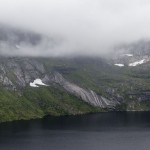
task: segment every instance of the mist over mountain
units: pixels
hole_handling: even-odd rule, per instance
[[[61,41],[59,38],[51,37],[38,33],[32,31],[19,28],[12,27],[9,25],[4,24],[0,24],[0,55],[3,56],[22,56],[38,57],[55,56],[55,49],[56,47],[59,48]],[[53,52],[53,56],[52,54]]]
[[[106,111],[150,111],[150,95],[150,82],[149,78],[150,72],[150,30],[149,32],[150,21],[149,17],[150,11],[150,2],[146,0],[123,1],[117,0],[112,1],[106,0],[84,0],[80,1],[60,0],[56,1],[52,0],[31,0],[13,0],[15,1],[2,0],[0,7],[0,100],[0,121],[7,121],[25,119],[38,118],[47,115],[59,116],[60,115],[72,115]]]
[[[150,112],[150,5],[150,0],[44,0],[0,0],[0,149],[4,150],[13,149],[25,150],[68,149],[94,150],[102,149],[113,150],[113,145],[115,150],[126,149],[149,149],[148,140],[149,138]]]
[[[40,41],[38,47],[34,48],[29,48],[33,43],[30,46],[30,43],[23,43],[22,45],[27,48],[23,48],[19,51],[13,51],[14,55],[49,56],[101,56],[106,55],[113,51],[114,47],[123,43],[128,44],[143,39],[149,40],[150,36],[149,25],[150,27],[150,21],[149,17],[150,11],[150,2],[147,0],[141,0],[125,1],[115,0],[112,2],[108,0],[92,0],[94,1],[86,0],[78,0],[74,1],[66,0],[58,1],[50,0],[31,0],[15,0],[11,1],[5,0],[1,0],[0,11],[0,22],[10,25],[16,28],[20,28],[24,30],[30,30],[36,33],[44,35],[44,39]],[[7,50],[11,48],[7,48],[0,53],[8,55]],[[53,40],[53,45],[49,44],[49,38]],[[47,50],[43,53],[44,48]]]

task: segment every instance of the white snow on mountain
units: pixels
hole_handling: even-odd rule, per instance
[[[132,57],[134,55],[132,54],[124,54],[124,56],[127,56]]]
[[[17,47],[15,48],[20,49],[20,46],[18,45],[15,46]]]
[[[30,86],[33,87],[39,87],[39,85],[46,86],[47,86],[47,85],[43,83],[41,79],[35,79],[34,82],[30,82]]]
[[[142,60],[134,62],[129,64],[129,66],[136,66],[144,63],[145,61],[145,59],[142,59]]]
[[[124,64],[114,64],[115,66],[124,67]]]

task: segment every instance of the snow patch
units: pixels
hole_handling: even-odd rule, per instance
[[[137,61],[133,63],[130,63],[129,66],[136,66],[144,63],[145,61],[145,59],[142,60],[138,61]]]
[[[132,57],[134,55],[132,54],[123,54],[126,56]]]
[[[38,86],[33,82],[34,83],[30,83],[30,86],[33,87],[40,87]]]
[[[124,67],[124,64],[114,64],[115,66]]]
[[[30,86],[33,87],[39,87],[39,85],[45,86],[49,86],[45,84],[44,84],[41,79],[35,79],[34,82],[30,82]]]
[[[20,46],[18,45],[15,46],[17,47],[15,48],[20,49]]]

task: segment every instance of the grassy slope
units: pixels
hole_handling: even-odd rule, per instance
[[[96,60],[93,59],[89,60],[86,59],[82,61],[82,60],[62,60],[64,59],[56,60],[54,60],[56,59],[45,62],[44,62],[47,67],[50,70],[54,70],[58,71],[63,74],[66,78],[67,79],[78,84],[83,87],[92,88],[92,89],[97,91],[102,90],[109,87],[116,88],[117,88],[118,91],[122,92],[131,90],[137,88],[147,88],[150,86],[150,82],[149,75],[150,77],[150,72],[149,68],[150,66],[145,68],[145,66],[141,65],[137,67],[125,67],[121,68],[116,66],[111,66],[104,63],[100,61]]]
[[[63,115],[71,115],[88,113],[93,112],[101,111],[102,110],[98,108],[94,108],[88,104],[77,98],[67,93],[62,89],[56,89],[51,87],[47,87],[35,88],[28,87],[20,94],[10,91],[2,89],[0,89],[0,122],[5,121],[17,120],[24,119],[39,118],[44,116],[45,115],[52,115],[56,116]]]
[[[112,97],[105,91],[109,88],[113,88],[118,93],[125,98],[126,104],[117,107],[118,110],[150,110],[150,104],[146,102],[139,103],[135,98],[131,99],[128,95],[129,91],[134,91],[142,89],[149,89],[150,85],[150,78],[149,80],[150,73],[149,69],[150,65],[149,63],[132,68],[128,67],[121,68],[119,67],[107,65],[103,62],[91,59],[81,60],[58,59],[44,60],[40,59],[39,61],[42,61],[46,67],[48,72],[53,70],[62,73],[65,78],[85,88],[89,88],[94,90],[99,94],[106,97]],[[7,121],[25,119],[29,119],[33,118],[42,117],[45,115],[54,115],[58,116],[61,115],[80,114],[92,112],[103,111],[100,109],[94,108],[86,103],[75,97],[69,94],[62,89],[58,89],[50,87],[40,88],[34,88],[28,87],[20,93],[16,92],[12,92],[1,88],[0,91],[0,121]]]
[[[92,89],[98,93],[99,94],[108,98],[111,98],[112,95],[109,94],[105,91],[109,88],[115,89],[115,92],[120,95],[124,97],[126,101],[126,104],[121,105],[123,106],[118,106],[118,108],[116,109],[123,110],[150,110],[150,106],[149,102],[138,102],[136,98],[130,98],[129,93],[132,92],[143,89],[150,89],[150,63],[145,64],[137,66],[138,67],[125,67],[121,68],[116,66],[111,65],[113,66],[107,64],[100,60],[96,59],[84,59],[84,57],[82,61],[82,59],[66,60],[60,59],[59,61],[57,60],[51,60],[50,64],[49,61],[45,63],[48,68],[55,69],[61,72],[65,77],[67,79],[81,86]]]

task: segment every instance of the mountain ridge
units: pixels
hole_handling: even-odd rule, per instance
[[[149,51],[149,43],[142,43],[142,45],[146,45],[143,54],[140,41],[138,46],[127,45],[123,48],[118,48],[117,53],[112,58],[92,57],[37,57],[6,56],[0,55],[0,121],[5,121],[36,118],[46,115],[72,115],[105,111],[146,111],[150,110],[149,95],[145,96],[144,90],[150,91],[150,82],[149,77],[150,73],[149,69],[150,65],[149,60],[149,55],[144,53]],[[5,51],[4,44],[12,48],[12,54],[14,51],[19,52],[21,43],[28,43],[33,49],[39,46],[43,37],[43,35],[22,31],[17,31],[12,28],[8,30],[8,26],[5,31],[0,29],[0,51]],[[142,59],[146,60],[141,63],[134,65],[127,65],[136,62]],[[51,45],[51,40],[49,38],[46,42],[46,47]],[[136,54],[136,47],[140,47],[139,48]],[[124,64],[124,66],[115,64]],[[139,56],[139,51],[141,52]]]

